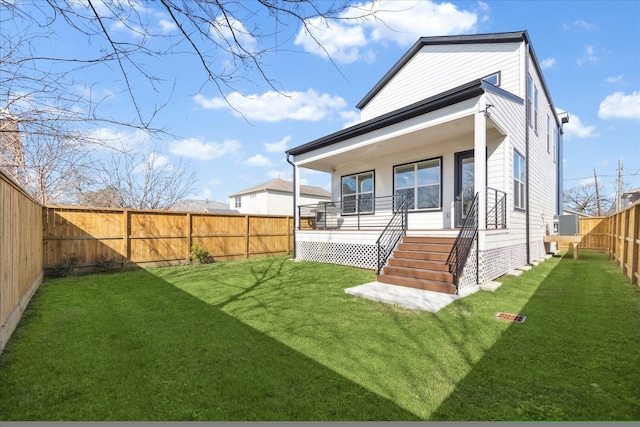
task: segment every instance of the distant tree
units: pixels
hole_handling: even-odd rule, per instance
[[[564,192],[564,208],[567,209],[593,216],[598,215],[598,196],[594,182],[585,184],[570,188]],[[615,197],[610,197],[600,189],[600,201],[602,214],[608,214],[612,208],[615,209]]]
[[[124,203],[117,189],[110,187],[106,187],[93,191],[81,191],[77,198],[77,204],[82,206],[116,208],[122,207]]]
[[[187,164],[181,162],[175,165],[166,162],[166,158],[154,152],[149,153],[115,153],[97,167],[96,180],[103,192],[108,191],[110,203],[122,208],[149,209],[165,209],[178,202],[183,200],[195,190],[195,174],[189,171]],[[89,201],[97,192],[92,192],[84,195]]]
[[[224,98],[228,90],[242,91],[244,83],[259,79],[279,91],[279,85],[270,77],[265,64],[265,54],[276,51],[302,27],[307,28],[315,22],[333,19],[352,20],[376,16],[370,11],[346,1],[300,0],[262,0],[251,2],[240,0],[211,1],[207,0],[0,0],[0,113],[0,133],[10,137],[0,139],[0,167],[23,179],[22,183],[43,203],[62,203],[69,194],[85,194],[96,189],[83,150],[104,142],[90,138],[86,130],[104,124],[141,129],[159,135],[167,132],[167,127],[152,124],[158,113],[171,97],[173,76],[162,75],[164,57],[172,55],[195,61],[189,79],[201,77],[203,85],[212,84]],[[97,82],[85,81],[94,67],[107,67],[118,75],[134,109],[134,114],[118,115],[118,109],[102,108],[109,95],[97,96],[93,89]],[[82,37],[94,49],[88,54],[72,56],[41,50],[42,40]],[[153,191],[132,191],[139,186],[138,177],[122,177],[128,192],[122,192],[124,204],[151,206],[165,203],[160,195],[134,201],[134,193],[147,195]],[[142,107],[142,99],[148,100],[148,88],[165,98],[151,103],[150,111]],[[157,178],[159,171],[149,169],[148,178]],[[169,171],[166,167],[161,182],[165,183]],[[65,30],[65,35],[54,33],[54,28]],[[131,167],[131,158],[122,162]]]

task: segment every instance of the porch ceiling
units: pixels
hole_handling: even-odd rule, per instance
[[[375,141],[368,144],[358,144],[352,147],[346,146],[339,150],[328,151],[323,155],[314,156],[308,160],[300,163],[301,167],[327,172],[331,172],[339,166],[344,165],[352,160],[364,161],[376,159],[403,151],[412,150],[422,146],[436,144],[445,141],[463,138],[473,138],[474,126],[474,119],[473,114],[460,118],[414,131]],[[494,121],[487,119],[487,130],[495,128]]]

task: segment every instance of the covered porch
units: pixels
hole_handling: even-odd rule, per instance
[[[486,230],[507,228],[507,208],[510,179],[507,174],[509,157],[508,134],[495,118],[497,110],[489,103],[484,82],[476,82],[438,99],[431,99],[344,130],[288,151],[288,161],[294,168],[294,188],[298,191],[301,169],[306,168],[331,173],[332,202],[295,206],[295,258],[375,269],[380,269],[380,251],[389,253],[400,239],[386,239],[385,234],[397,235],[457,237],[469,212],[471,201],[475,199],[475,223],[478,227],[477,248],[482,250]],[[406,212],[398,218],[398,208],[406,201]],[[508,98],[506,102],[519,102]]]

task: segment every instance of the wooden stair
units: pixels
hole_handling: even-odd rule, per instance
[[[455,294],[456,290],[452,275],[449,271],[446,261],[455,241],[454,237],[439,237],[405,236],[402,241],[389,259],[387,264],[377,278],[378,282],[451,294]]]

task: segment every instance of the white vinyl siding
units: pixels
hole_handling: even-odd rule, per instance
[[[405,106],[428,98],[475,80],[481,79],[495,73],[500,72],[500,88],[516,94],[520,94],[520,53],[521,43],[486,43],[488,44],[452,45],[426,45],[411,59],[361,111],[361,120],[365,121]]]

